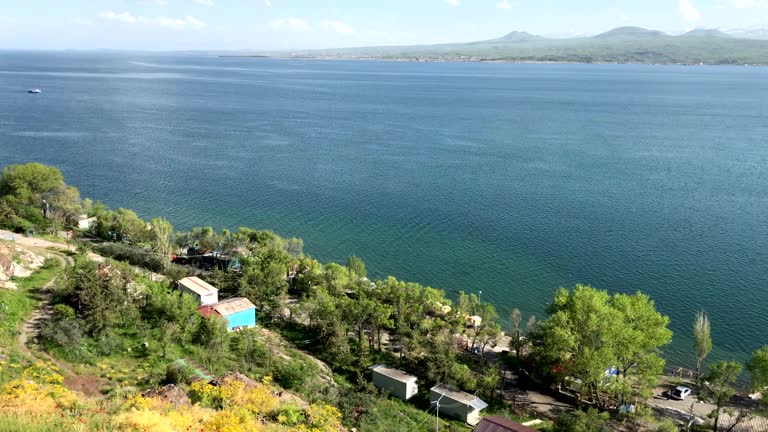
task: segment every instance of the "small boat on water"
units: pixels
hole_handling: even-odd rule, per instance
[[[38,88],[31,88],[33,89],[28,89],[27,92],[31,94],[38,94],[43,92]]]

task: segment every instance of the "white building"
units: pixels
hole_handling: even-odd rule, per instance
[[[473,426],[480,422],[480,411],[489,405],[474,395],[473,395],[444,384],[439,384],[430,389],[430,403],[436,406],[440,417],[449,417],[463,421]]]
[[[183,292],[192,295],[197,300],[200,305],[210,305],[218,302],[218,290],[214,287],[206,282],[196,277],[188,277],[178,281],[179,289]]]
[[[371,367],[372,371],[372,381],[375,387],[387,391],[394,396],[402,400],[406,401],[417,394],[418,390],[417,381],[417,377],[396,369],[390,368],[384,365],[379,364]]]
[[[78,227],[80,230],[87,231],[94,227],[97,222],[97,217],[90,217],[90,218],[86,215],[79,215],[78,220]]]

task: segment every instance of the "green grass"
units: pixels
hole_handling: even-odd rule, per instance
[[[22,278],[16,278],[12,281],[18,286],[17,290],[0,289],[0,346],[8,347],[13,345],[14,338],[18,335],[18,328],[22,321],[32,313],[38,302],[35,296],[35,291],[43,286],[57,275],[61,268],[57,259],[47,259],[42,267],[28,277]]]
[[[364,415],[358,428],[358,432],[398,431],[431,432],[435,427],[435,416],[397,399],[379,399],[373,410]],[[447,431],[471,431],[470,427],[462,423],[440,419],[440,430]]]
[[[10,413],[0,413],[0,432],[68,432],[77,430],[99,432],[111,432],[116,430],[111,424],[110,418],[106,414],[90,415],[81,414],[79,415],[74,415],[70,413],[55,415],[38,415]]]

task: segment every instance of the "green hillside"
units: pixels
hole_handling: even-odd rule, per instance
[[[411,46],[387,46],[303,51],[289,53],[296,57],[401,59],[413,60],[455,60],[545,62],[684,64],[768,64],[768,40],[747,39],[734,37],[717,30],[698,29],[682,35],[669,35],[661,32],[635,27],[622,27],[591,37],[563,39],[551,39],[520,32],[514,32],[497,39],[464,43]],[[287,53],[271,53],[284,57]]]

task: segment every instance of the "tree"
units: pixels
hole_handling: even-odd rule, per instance
[[[564,413],[557,418],[554,423],[554,432],[610,432],[611,430],[607,424],[608,417],[608,413],[602,413],[591,407],[588,411],[576,411],[572,413]]]
[[[166,258],[165,260],[167,260],[172,251],[171,240],[171,235],[173,232],[173,228],[169,221],[163,218],[154,218],[149,223],[149,227],[151,235],[151,241],[156,252]]]
[[[76,188],[68,186],[64,183],[62,174],[58,169],[37,163],[30,163],[21,165],[10,165],[4,168],[0,176],[0,225],[16,230],[24,230],[36,227],[47,227],[51,225],[58,227],[64,224],[73,222],[81,207],[79,193]]]
[[[658,349],[671,341],[671,331],[667,330],[668,318],[656,312],[653,302],[646,296],[640,293],[631,296],[619,294],[612,297],[605,291],[597,290],[587,285],[577,285],[572,291],[560,289],[547,309],[548,319],[541,323],[537,334],[538,342],[535,348],[535,355],[543,362],[561,370],[563,375],[580,379],[599,403],[603,403],[601,396],[606,393],[607,371],[613,368],[631,383],[638,395],[648,393],[655,383],[655,378],[663,369],[664,362]]]
[[[768,387],[768,344],[753,353],[746,367],[751,375],[751,387],[753,391],[757,391],[764,392]]]
[[[96,336],[104,335],[109,328],[130,323],[135,323],[138,314],[137,297],[131,292],[132,280],[132,273],[130,267],[111,261],[105,264],[101,264],[88,260],[77,261],[67,276],[67,284],[64,295],[65,301],[78,312],[78,316],[82,318],[89,333]]]
[[[733,416],[733,410],[723,408],[736,391],[733,387],[742,371],[742,367],[739,363],[732,361],[721,361],[711,365],[706,379],[709,382],[708,391],[716,407],[709,416],[714,419],[713,432],[719,431],[721,417],[723,413]],[[726,430],[730,432],[744,416],[740,413],[734,423]]]
[[[510,316],[511,328],[510,337],[516,353],[517,359],[521,358],[521,353],[528,343],[528,336],[535,330],[537,321],[535,316],[531,315],[528,319],[525,327],[522,327],[522,314],[519,309],[514,308]]]
[[[710,322],[707,314],[703,311],[697,312],[694,320],[693,329],[694,345],[696,356],[696,375],[697,383],[700,382],[700,373],[703,362],[706,357],[712,349],[712,341],[710,331]]]
[[[162,345],[162,353],[163,357],[167,357],[167,348],[171,345],[176,342],[179,336],[180,332],[179,326],[173,321],[169,321],[167,322],[163,322],[160,327],[160,334]]]
[[[136,213],[131,210],[121,208],[116,211],[116,223],[115,230],[121,239],[133,244],[141,243],[147,240],[149,236],[149,233],[146,222],[139,218]]]
[[[362,278],[366,277],[366,269],[365,264],[362,259],[361,259],[356,256],[350,256],[347,260],[346,266],[349,272],[351,277]]]

